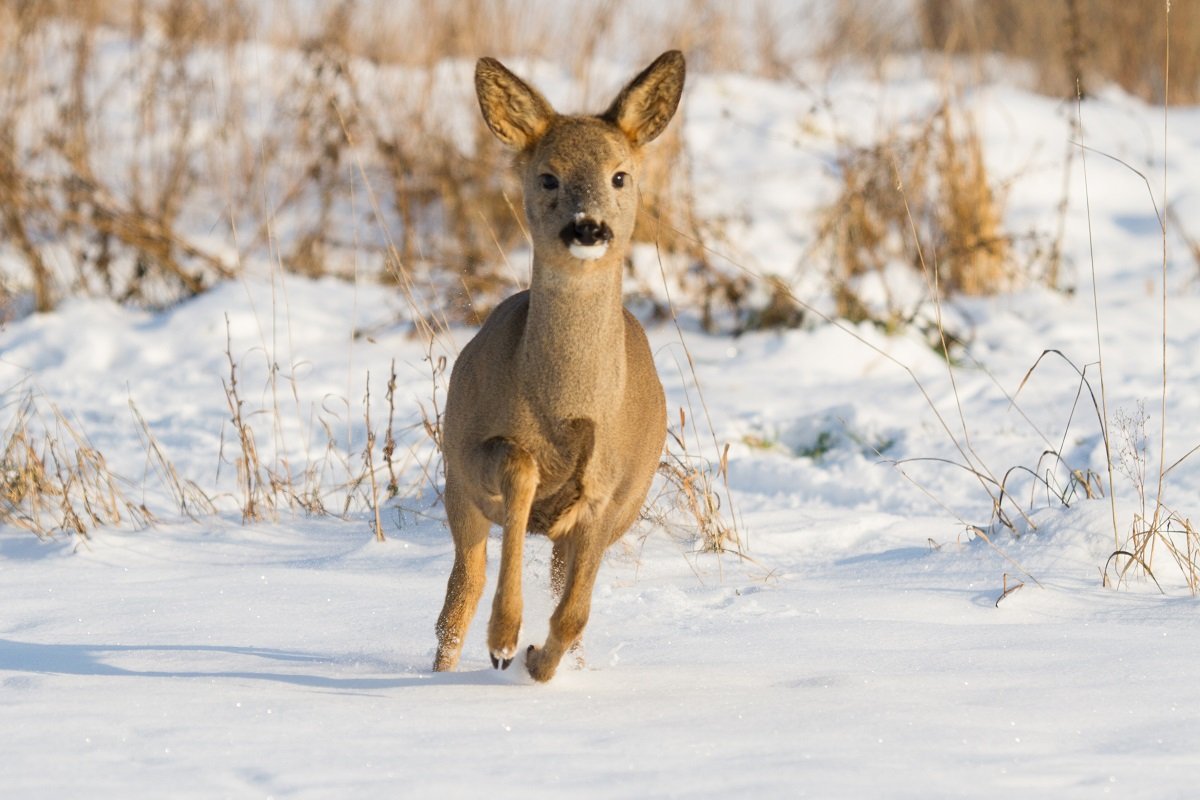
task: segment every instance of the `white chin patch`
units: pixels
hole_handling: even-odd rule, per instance
[[[572,243],[569,247],[569,252],[576,258],[582,260],[596,260],[602,257],[607,251],[607,244],[585,245],[577,243]]]

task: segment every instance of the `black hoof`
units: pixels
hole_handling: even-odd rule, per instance
[[[491,663],[494,669],[500,669],[500,662],[494,655],[490,655]]]
[[[507,658],[502,660],[501,665],[501,669],[506,670],[511,664],[514,658]]]

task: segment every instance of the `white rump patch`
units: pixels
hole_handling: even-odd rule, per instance
[[[572,243],[569,247],[570,254],[578,259],[585,260],[596,260],[602,257],[606,252],[609,246],[605,243],[590,245],[584,245],[577,243]]]

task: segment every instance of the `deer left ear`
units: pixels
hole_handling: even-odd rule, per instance
[[[679,50],[673,50],[662,54],[623,89],[601,118],[614,124],[624,133],[635,148],[643,146],[658,137],[666,127],[675,113],[682,94],[686,72],[684,56]]]

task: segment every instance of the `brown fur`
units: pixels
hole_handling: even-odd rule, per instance
[[[532,287],[503,301],[460,355],[452,372],[444,420],[447,515],[455,545],[455,559],[438,625],[437,670],[454,669],[484,585],[489,524],[503,525],[500,575],[488,630],[488,646],[494,664],[507,667],[516,652],[520,630],[522,545],[526,531],[543,533],[553,540],[552,584],[560,596],[545,644],[528,648],[525,665],[537,681],[552,677],[564,652],[578,643],[587,620],[593,586],[603,553],[636,520],[660,458],[666,427],[664,396],[642,326],[621,306],[621,274],[638,208],[639,149],[663,131],[677,107],[684,80],[684,57],[674,50],[663,55],[625,87],[602,117],[557,115],[543,97],[493,59],[480,59],[476,73],[477,94],[485,121],[498,138],[516,150],[534,248]],[[613,235],[604,254],[591,261],[573,256],[563,236],[581,217],[606,225]],[[618,171],[629,175],[621,188],[613,182]],[[548,174],[558,181],[552,189],[542,184]]]

